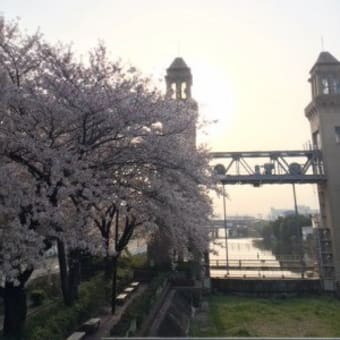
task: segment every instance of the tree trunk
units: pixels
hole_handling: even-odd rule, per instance
[[[204,257],[204,270],[205,278],[209,278],[210,277],[210,273],[209,266],[210,266],[209,259],[209,251],[204,251],[203,255]]]
[[[4,313],[3,334],[6,339],[21,339],[21,336],[23,333],[27,310],[26,297],[26,291],[24,287],[20,286],[14,287],[12,283],[7,283],[3,289],[4,309]]]
[[[114,314],[116,309],[116,303],[117,285],[117,270],[118,258],[117,256],[113,256],[112,261],[112,289],[111,304],[111,308],[112,314]]]
[[[78,251],[75,250],[70,253],[68,258],[69,260],[69,267],[68,284],[70,296],[71,303],[72,305],[74,301],[78,299],[78,289],[80,282],[80,260],[79,256]]]
[[[149,263],[151,263],[157,267],[170,269],[172,266],[172,260],[173,256],[172,255],[173,251],[171,248],[171,241],[166,235],[162,235],[159,231],[158,233],[151,242],[148,243],[148,247],[147,252]],[[178,263],[179,261],[180,255],[178,255]]]
[[[111,276],[112,278],[113,265],[112,256],[106,255],[105,257],[105,261],[104,276],[106,280],[110,280]]]
[[[104,276],[106,280],[109,280],[111,278],[112,274],[113,266],[113,262],[110,255],[109,248],[109,237],[107,236],[105,236],[105,253],[106,251],[105,257],[105,261]]]
[[[58,256],[60,275],[61,284],[61,288],[65,305],[69,306],[73,303],[70,290],[69,283],[67,265],[66,255],[64,243],[60,240],[57,240]]]

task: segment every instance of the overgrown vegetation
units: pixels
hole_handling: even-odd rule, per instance
[[[44,290],[36,289],[31,292],[30,297],[32,305],[33,306],[38,306],[42,305],[47,296]]]
[[[27,286],[28,295],[31,296],[34,291],[42,291],[45,296],[45,300],[49,301],[60,297],[61,293],[60,283],[60,279],[59,274],[49,274],[51,275],[43,276],[39,277],[29,282]]]
[[[123,290],[128,284],[128,283],[132,281],[134,275],[134,271],[137,269],[141,269],[145,267],[146,261],[146,255],[144,254],[131,256],[131,255],[127,253],[126,256],[121,257],[119,263],[118,261],[117,276],[117,294]]]
[[[242,297],[216,295],[209,298],[209,314],[208,312],[206,323],[197,320],[193,322],[192,331],[192,336],[206,336],[225,337],[242,336],[265,337],[340,337],[340,325],[338,321],[340,317],[340,301],[330,297],[299,297],[283,299],[266,299]]]
[[[28,318],[25,333],[27,339],[35,340],[42,339],[59,340],[63,339],[80,326],[80,324],[93,315],[102,307],[107,303],[106,292],[104,288],[106,284],[102,276],[98,276],[84,283],[80,286],[79,299],[73,306],[67,307],[60,300],[43,308],[32,316]]]
[[[56,340],[63,339],[78,328],[81,324],[89,318],[95,316],[101,309],[110,304],[110,290],[111,282],[104,279],[102,273],[98,274],[98,267],[102,268],[102,259],[96,257],[86,258],[86,277],[88,281],[82,283],[80,287],[79,298],[76,304],[70,307],[65,307],[61,297],[60,278],[58,274],[54,274],[47,276],[37,278],[29,283],[27,289],[29,297],[31,301],[30,307],[32,308],[28,316],[24,333],[26,339],[30,340],[47,339]],[[120,260],[118,271],[118,291],[121,291],[132,279],[134,269],[143,267],[146,262],[146,255],[136,255],[132,256],[127,254]],[[88,273],[93,274],[90,279]]]

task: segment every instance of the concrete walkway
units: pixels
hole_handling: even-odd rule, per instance
[[[193,323],[199,332],[200,333],[206,334],[209,329],[209,323],[210,325],[209,318],[209,307],[208,302],[207,300],[203,300],[201,305],[199,309],[196,310],[196,313],[194,318]]]
[[[116,311],[114,315],[111,314],[111,308],[107,307],[99,317],[101,321],[99,329],[93,334],[88,334],[90,335],[85,336],[84,340],[100,340],[104,337],[110,336],[110,332],[113,326],[117,324],[121,318],[122,315],[129,305],[139,296],[143,294],[147,287],[147,284],[141,284],[136,291],[132,293],[125,303],[121,306],[117,306]],[[93,316],[96,317],[98,316]]]

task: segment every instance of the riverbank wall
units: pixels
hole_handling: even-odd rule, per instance
[[[261,279],[227,278],[211,278],[211,286],[212,290],[224,293],[243,293],[248,295],[265,296],[285,294],[292,295],[315,294],[321,294],[322,290],[321,287],[321,283],[319,279]]]

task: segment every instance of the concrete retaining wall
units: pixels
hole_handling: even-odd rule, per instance
[[[313,280],[292,279],[286,280],[282,279],[278,280],[272,279],[236,279],[212,278],[211,283],[212,289],[222,292],[229,293],[243,293],[259,295],[267,295],[284,293],[293,294],[298,294],[311,293],[315,294],[321,293],[321,287],[320,280],[313,279]]]

